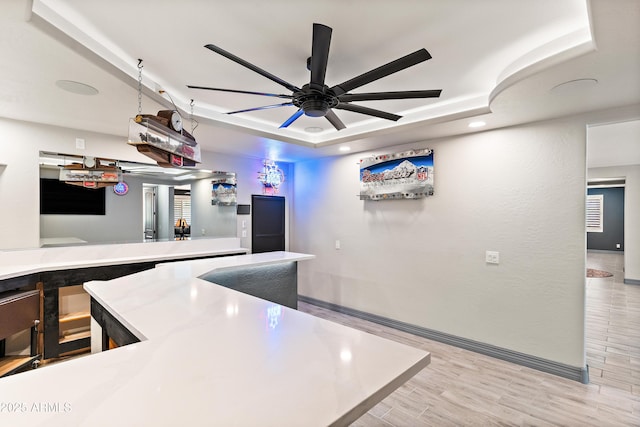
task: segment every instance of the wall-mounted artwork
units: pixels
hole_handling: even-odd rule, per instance
[[[434,176],[433,149],[417,149],[399,153],[388,154],[362,159],[360,163],[360,200],[414,199],[433,195],[433,183]]]
[[[237,192],[236,188],[237,182],[235,173],[221,172],[215,172],[212,181],[212,205],[236,205],[237,201]]]

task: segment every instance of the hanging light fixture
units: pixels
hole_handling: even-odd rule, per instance
[[[138,113],[135,118],[130,120],[128,143],[136,147],[139,152],[155,160],[160,167],[177,167],[194,166],[201,161],[200,149],[194,137],[183,128],[182,117],[169,94],[165,90],[160,90],[159,94],[167,94],[175,109],[158,111],[155,115],[142,113],[142,60],[138,59]]]
[[[74,162],[63,167],[60,171],[59,176],[59,180],[68,184],[80,186],[87,188],[99,188],[117,185],[122,179],[122,171],[116,162],[87,156],[82,158],[82,163]]]

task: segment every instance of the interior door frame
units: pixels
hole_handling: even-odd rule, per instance
[[[157,190],[157,186],[153,185],[143,185],[143,238],[145,241],[150,240],[157,240],[158,234],[158,209]],[[152,219],[151,217],[152,226],[149,230],[147,227],[147,217],[149,205],[151,205],[151,211]],[[147,200],[147,194],[151,194],[151,204]]]

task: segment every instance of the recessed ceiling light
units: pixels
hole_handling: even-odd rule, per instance
[[[475,128],[482,127],[486,125],[486,122],[482,121],[475,121],[468,124],[469,129],[470,128]]]
[[[339,146],[339,151],[343,152],[347,152],[351,150],[352,149],[348,146],[341,146],[340,148]]]
[[[77,94],[86,95],[95,95],[99,93],[97,89],[89,85],[82,83],[74,81],[66,80],[59,80],[55,82],[58,87],[66,91]]]
[[[307,127],[303,130],[308,133],[318,133],[323,131],[324,129],[320,127],[315,127],[315,126],[313,127]]]
[[[561,93],[568,90],[574,90],[585,89],[589,87],[594,86],[598,83],[598,80],[593,78],[582,78],[568,81],[561,83],[551,88],[550,92],[555,93]]]

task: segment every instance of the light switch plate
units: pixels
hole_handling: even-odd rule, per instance
[[[485,262],[491,264],[499,264],[499,252],[495,251],[486,251]]]

